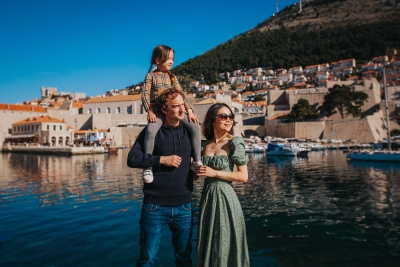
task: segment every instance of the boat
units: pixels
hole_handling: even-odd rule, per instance
[[[319,151],[326,150],[326,146],[316,143],[314,144],[310,144],[311,151]]]
[[[105,145],[104,152],[104,153],[113,154],[117,154],[119,149],[119,147],[115,145],[112,144],[112,143],[108,143]]]
[[[265,151],[265,150],[264,146],[259,145],[257,144],[253,144],[252,147],[252,152],[255,153],[264,153]]]
[[[362,150],[360,151],[354,151],[347,154],[347,158],[354,160],[375,161],[381,161],[386,162],[390,161],[395,162],[400,162],[400,151],[392,151],[376,150],[374,151]]]
[[[299,151],[293,151],[293,149],[291,147],[284,144],[278,143],[269,143],[267,147],[266,154],[269,156],[290,156],[292,157],[297,156],[297,152]]]
[[[388,107],[388,99],[386,79],[385,68],[383,65],[383,81],[385,98],[386,116],[387,130],[388,150],[374,150],[370,151],[366,150],[360,150],[351,152],[347,154],[347,158],[351,160],[376,161],[379,162],[400,162],[400,151],[392,151],[391,148],[390,125]]]
[[[310,150],[303,145],[304,144],[299,145],[295,143],[291,143],[284,146],[291,148],[290,149],[294,152],[295,152],[297,156],[307,156],[309,151]]]

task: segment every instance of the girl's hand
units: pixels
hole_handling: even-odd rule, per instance
[[[211,168],[203,165],[204,166],[198,166],[197,168],[196,175],[199,176],[213,177],[217,177],[217,173],[218,171]]]
[[[148,115],[147,120],[148,118],[148,122],[153,123],[157,122],[156,121],[156,114],[152,112],[149,112]]]
[[[199,123],[199,122],[196,116],[191,112],[189,112],[188,115],[189,122]]]

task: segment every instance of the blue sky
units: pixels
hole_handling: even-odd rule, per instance
[[[142,81],[148,69],[152,50],[157,44],[166,44],[175,49],[175,66],[189,59],[202,54],[233,37],[252,29],[259,23],[270,17],[276,10],[276,0],[254,0],[249,2],[234,0],[172,0],[168,1],[114,0],[0,0],[0,103],[19,103],[41,97],[40,92],[41,86],[50,87],[57,87],[59,92],[81,92],[91,96],[100,94],[113,89],[122,89],[129,85]],[[279,0],[279,10],[293,3],[298,0]]]

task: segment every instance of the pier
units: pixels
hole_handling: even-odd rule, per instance
[[[80,147],[69,147],[65,146],[61,147],[53,146],[32,146],[10,145],[6,145],[1,147],[0,148],[0,152],[5,153],[23,153],[46,154],[56,154],[71,155],[94,154],[104,154],[104,147],[99,146],[89,147],[84,146]]]

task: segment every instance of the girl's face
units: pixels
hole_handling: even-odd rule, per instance
[[[234,114],[232,114],[230,110],[226,107],[223,107],[218,110],[218,111],[214,121],[214,129],[218,131],[222,131],[229,132],[233,126],[234,118]]]
[[[171,50],[165,62],[161,62],[161,59],[156,59],[156,65],[158,70],[163,72],[168,71],[172,68],[174,61],[174,52]]]

